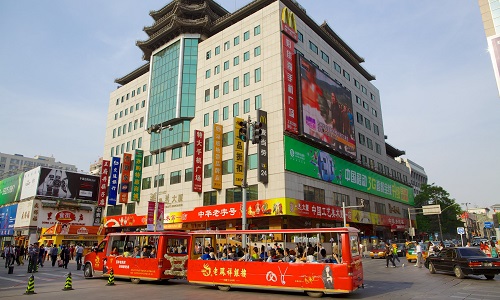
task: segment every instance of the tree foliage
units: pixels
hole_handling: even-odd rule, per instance
[[[448,192],[443,188],[432,183],[431,185],[421,185],[421,191],[415,198],[415,208],[422,208],[422,206],[439,204],[441,208],[441,213],[440,218],[442,231],[444,238],[455,238],[457,234],[456,228],[464,225],[458,216],[463,212],[459,204],[455,202],[455,199],[451,198]],[[423,210],[417,209],[416,219],[418,232],[421,233],[425,232],[429,234],[433,234],[440,231],[439,226],[439,215],[424,215],[420,213]]]

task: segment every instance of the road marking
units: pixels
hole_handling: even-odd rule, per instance
[[[21,283],[27,282],[27,281],[15,279],[7,277],[1,277],[0,275],[0,279],[2,279],[16,282]]]

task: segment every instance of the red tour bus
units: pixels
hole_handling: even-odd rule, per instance
[[[109,276],[109,271],[113,269],[114,276],[120,278],[130,278],[133,283],[138,283],[142,280],[151,281],[186,277],[187,267],[188,250],[190,236],[184,232],[124,232],[122,233],[114,233],[108,234],[102,242],[91,252],[86,255],[84,259],[84,277],[88,278],[96,276]]]
[[[209,230],[191,232],[191,243],[189,257],[189,270],[187,278],[190,283],[194,283],[217,286],[221,290],[227,291],[232,287],[305,291],[310,297],[320,297],[324,294],[350,293],[363,286],[363,272],[361,256],[359,250],[358,230],[354,227],[340,228],[284,229],[272,230],[235,230],[215,231]],[[247,240],[247,250],[241,248],[243,237]]]

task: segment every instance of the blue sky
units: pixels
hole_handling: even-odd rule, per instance
[[[301,4],[318,24],[326,21],[365,61],[363,67],[378,78],[373,83],[380,91],[385,132],[391,145],[406,151],[406,157],[425,167],[430,183],[444,187],[458,203],[469,202],[478,208],[500,203],[496,189],[499,179],[500,159],[496,158],[500,145],[499,98],[477,1],[465,0],[376,1],[354,0],[301,0]],[[54,156],[56,160],[77,165],[79,169],[87,171],[90,164],[102,156],[109,95],[116,87],[114,80],[143,64],[141,52],[134,42],[147,38],[142,28],[154,23],[148,12],[165,6],[169,0],[134,1],[130,0],[45,1],[23,0],[17,1],[9,0],[0,3],[0,31],[2,38],[0,45],[0,152],[22,154],[29,157],[36,155]],[[219,0],[220,4],[231,12],[250,2],[246,0]]]

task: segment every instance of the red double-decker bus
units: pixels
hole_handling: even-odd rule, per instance
[[[363,268],[359,246],[358,229],[348,227],[343,228],[280,229],[276,230],[234,230],[214,231],[210,230],[190,232],[189,267],[187,278],[190,283],[213,285],[226,291],[233,287],[302,291],[313,297],[319,297],[325,294],[350,293],[363,286]]]

